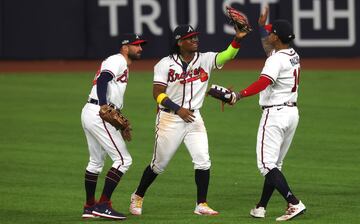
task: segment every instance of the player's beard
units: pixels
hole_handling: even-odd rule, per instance
[[[139,60],[141,57],[141,52],[129,52],[128,57],[132,60]]]

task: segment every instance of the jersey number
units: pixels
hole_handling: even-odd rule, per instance
[[[292,92],[296,92],[297,90],[297,86],[299,85],[300,73],[300,68],[296,69],[295,69],[293,73],[294,79],[294,85],[292,89]]]

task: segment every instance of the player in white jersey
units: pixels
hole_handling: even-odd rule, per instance
[[[263,45],[268,57],[258,80],[242,91],[237,96],[237,100],[260,93],[259,103],[263,111],[258,130],[256,150],[257,156],[257,164],[261,173],[265,178],[261,198],[255,208],[251,209],[250,214],[256,218],[265,218],[266,207],[275,188],[284,198],[288,204],[285,214],[275,219],[278,221],[284,221],[289,220],[302,213],[306,210],[305,206],[291,191],[281,170],[284,158],[288,151],[297,127],[299,119],[297,104],[300,69],[300,61],[299,56],[294,49],[289,46],[291,41],[295,38],[291,24],[285,20],[277,20],[272,23],[264,27],[268,12],[267,8],[265,13],[260,16],[259,23],[263,39]],[[270,34],[265,31],[265,27],[268,31]]]
[[[149,166],[145,170],[138,187],[131,197],[130,212],[135,215],[142,215],[142,208],[143,198],[147,189],[153,182],[158,174],[163,172],[173,156],[182,142],[184,142],[191,156],[195,171],[195,180],[197,187],[197,200],[194,213],[200,215],[217,215],[218,212],[210,208],[207,204],[207,194],[209,182],[211,161],[209,154],[207,133],[200,113],[200,109],[203,103],[212,69],[221,68],[228,61],[235,57],[240,47],[239,41],[247,34],[244,32],[237,31],[234,39],[226,50],[220,53],[212,52],[202,53],[198,52],[198,33],[189,25],[180,25],[175,29],[173,34],[175,43],[170,55],[160,60],[154,67],[153,94],[154,98],[159,105],[159,109],[156,120],[155,141],[153,156]]]
[[[91,218],[98,216],[114,219],[126,219],[125,215],[114,210],[111,206],[111,196],[122,176],[129,168],[132,162],[132,159],[128,151],[124,140],[132,140],[127,136],[121,136],[125,133],[119,131],[114,127],[100,118],[99,111],[101,106],[108,105],[118,110],[123,109],[123,101],[129,75],[129,70],[128,66],[135,60],[140,58],[142,51],[142,46],[146,41],[142,39],[136,34],[124,34],[121,38],[120,53],[110,56],[102,62],[101,66],[94,79],[92,88],[87,102],[82,110],[81,117],[82,126],[86,136],[90,157],[85,173],[86,202],[82,216],[84,218]],[[114,161],[106,176],[102,194],[98,202],[95,201],[95,192],[99,173],[103,170],[106,154]]]

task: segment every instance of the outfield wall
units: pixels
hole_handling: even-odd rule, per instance
[[[270,21],[279,18],[285,18],[293,23],[296,37],[294,44],[300,54],[304,57],[360,57],[360,44],[358,38],[360,27],[360,2],[355,0],[186,0],[33,0],[29,1],[21,0],[0,0],[0,59],[100,59],[118,51],[118,35],[125,32],[135,32],[144,36],[149,42],[143,54],[144,58],[158,58],[167,54],[172,43],[171,31],[179,24],[188,23],[198,28],[200,32],[201,50],[209,50],[218,51],[226,47],[232,38],[233,29],[227,22],[224,9],[226,5],[230,5],[241,10],[246,13],[255,29],[243,42],[238,58],[255,58],[264,56],[257,29],[257,19],[261,9],[267,1],[270,6]]]

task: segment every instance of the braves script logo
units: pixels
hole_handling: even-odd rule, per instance
[[[199,67],[200,68],[196,68],[187,72],[183,72],[180,74],[175,72],[175,70],[171,69],[169,69],[168,76],[168,82],[175,82],[176,80],[180,80],[180,83],[183,84],[190,82],[196,81],[196,80],[200,79],[201,82],[204,82],[208,80],[208,75],[203,68]]]
[[[127,83],[128,81],[128,69],[126,69],[123,74],[116,79],[116,81],[119,81],[123,83]]]

